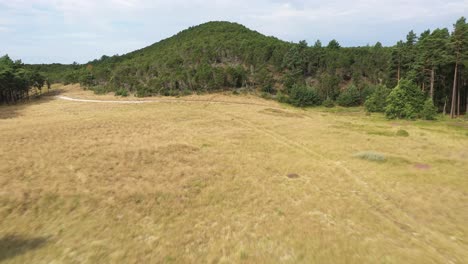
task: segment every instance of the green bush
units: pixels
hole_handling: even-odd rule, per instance
[[[183,89],[180,93],[181,96],[188,96],[193,94],[193,93],[190,89],[184,88],[186,89]]]
[[[365,102],[369,96],[370,97],[381,85],[373,85],[367,84],[361,89],[360,90],[360,100],[361,104],[365,103]]]
[[[261,90],[262,93],[274,94],[276,93],[276,89],[274,88],[272,84],[264,84],[266,85],[262,85]]]
[[[323,101],[322,105],[328,108],[331,108],[335,106],[335,103],[329,98],[328,98],[324,101]]]
[[[403,79],[390,93],[386,101],[387,105],[385,108],[385,114],[387,118],[392,119],[398,118],[405,119],[413,119],[417,117],[421,111],[424,100],[424,95],[417,86],[410,81]]]
[[[426,120],[434,120],[436,119],[437,111],[436,107],[435,107],[431,98],[428,98],[425,102],[422,110],[420,115],[421,115],[422,118]]]
[[[408,137],[409,135],[409,133],[405,130],[401,129],[396,132],[396,136],[404,137]]]
[[[383,112],[385,111],[386,103],[387,98],[391,90],[387,88],[388,87],[382,85],[378,85],[374,90],[372,94],[368,97],[364,104],[365,107],[368,112]]]
[[[276,95],[276,100],[281,103],[288,103],[289,101],[289,100],[288,96],[284,94],[284,93],[280,91],[280,93],[279,91]]]
[[[273,95],[269,93],[262,92],[260,95],[261,98],[269,100],[273,98]]]
[[[296,70],[297,71],[289,71],[284,74],[282,78],[282,81],[284,85],[285,88],[286,86],[286,91],[289,92],[292,88],[300,83],[302,83],[301,77],[301,72]]]
[[[136,92],[135,95],[137,97],[146,97],[151,96],[158,93],[158,91],[154,88],[151,87],[153,86],[149,86],[137,85],[135,87]]]
[[[360,93],[356,86],[352,85],[345,90],[341,92],[337,99],[337,101],[338,105],[346,107],[354,106],[358,106],[360,103]]]
[[[289,103],[295,106],[300,107],[304,107],[318,105],[321,103],[320,98],[314,88],[299,85],[295,85],[290,89],[289,98]]]
[[[128,96],[128,91],[125,89],[122,88],[120,89],[115,92],[115,96],[119,96],[126,97]]]

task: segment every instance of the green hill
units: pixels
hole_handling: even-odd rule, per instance
[[[272,37],[267,37],[238,24],[225,22],[210,22],[199,26],[192,27],[179,33],[174,36],[137,51],[118,57],[104,57],[89,64],[88,69],[93,76],[89,78],[89,84],[104,84],[109,89],[114,90],[123,88],[131,91],[135,91],[140,95],[163,94],[175,94],[184,91],[208,91],[220,89],[227,87],[239,87],[253,85],[253,76],[260,70],[267,67],[274,71],[279,71],[283,60],[283,55],[291,45]]]

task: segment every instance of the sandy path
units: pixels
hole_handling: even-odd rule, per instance
[[[271,107],[271,105],[265,104],[252,103],[244,102],[222,101],[216,100],[208,100],[186,99],[169,99],[171,98],[152,100],[142,100],[138,101],[134,100],[126,100],[128,101],[120,100],[98,100],[84,99],[74,98],[66,96],[55,96],[55,98],[63,100],[79,102],[100,103],[105,103],[128,104],[132,104],[155,103],[160,103],[183,102],[194,102],[207,103],[228,104],[249,105],[266,106]]]
[[[69,101],[83,102],[100,103],[111,103],[130,104],[138,104],[150,102],[155,102],[153,101],[125,101],[107,100],[98,100],[82,99],[78,99],[65,96],[55,96],[55,98],[56,98]]]

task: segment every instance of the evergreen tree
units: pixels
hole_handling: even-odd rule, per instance
[[[464,17],[463,17],[458,20],[454,26],[454,30],[451,37],[451,41],[453,61],[455,65],[453,83],[451,105],[450,117],[453,118],[457,115],[457,108],[459,115],[460,107],[460,96],[456,96],[459,94],[459,90],[457,94],[459,68],[462,61],[468,58],[468,26]]]
[[[334,40],[331,40],[327,46],[328,49],[332,49],[336,50],[340,48],[341,48],[341,47],[337,40],[333,39]]]
[[[384,112],[387,104],[387,98],[391,90],[387,88],[388,87],[382,85],[378,85],[374,90],[372,94],[368,97],[364,104],[367,111],[370,112]]]
[[[385,108],[385,113],[388,118],[392,119],[396,118],[411,119],[417,118],[422,109],[424,99],[424,95],[418,87],[413,83],[410,80],[402,79],[396,87],[392,90],[387,98],[387,104]]]

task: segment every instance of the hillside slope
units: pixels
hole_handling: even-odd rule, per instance
[[[110,89],[117,89],[124,88],[132,91],[136,91],[141,95],[146,95],[158,93],[169,94],[177,93],[184,90],[201,91],[208,91],[228,87],[240,87],[255,84],[256,73],[267,67],[272,72],[280,70],[284,54],[291,44],[284,42],[272,37],[267,37],[238,24],[225,22],[210,22],[205,24],[187,29],[172,37],[137,51],[115,58],[104,57],[89,64],[88,70],[93,76],[90,85],[94,82],[107,85]]]

